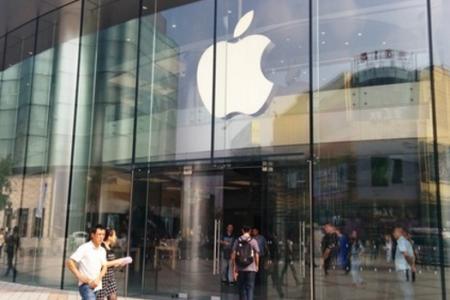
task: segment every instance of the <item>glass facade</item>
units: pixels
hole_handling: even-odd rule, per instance
[[[3,280],[70,289],[77,287],[73,276],[64,269],[64,261],[87,237],[87,229],[98,223],[115,228],[119,238],[115,250],[117,256],[131,255],[134,264],[116,272],[120,295],[166,298],[213,299],[238,299],[237,287],[227,285],[227,261],[222,239],[226,225],[233,224],[236,236],[244,224],[257,228],[267,241],[255,291],[255,299],[446,299],[450,289],[450,174],[450,109],[450,45],[447,38],[449,3],[437,0],[360,1],[300,0],[199,0],[195,1],[153,0],[76,0],[42,15],[0,37],[0,227],[21,239],[13,258],[14,271]],[[408,282],[399,271],[398,236],[392,232],[401,227],[412,248],[416,268],[407,272]],[[0,272],[7,272],[6,253],[1,253]]]

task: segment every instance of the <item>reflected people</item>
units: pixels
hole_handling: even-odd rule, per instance
[[[359,286],[363,284],[363,279],[361,275],[361,268],[362,264],[361,257],[364,251],[364,248],[356,230],[353,230],[350,236],[350,271],[352,278],[353,283],[355,286]]]
[[[321,265],[325,275],[328,275],[329,270],[338,244],[336,232],[335,228],[332,224],[328,223],[323,226],[324,235],[321,242]]]
[[[234,285],[235,281],[234,282],[233,274],[231,256],[232,252],[233,244],[235,240],[234,232],[234,228],[233,224],[228,224],[224,233],[220,241],[221,249],[221,279],[223,284]]]
[[[408,240],[406,232],[402,227],[399,226],[394,228],[393,235],[397,242],[396,250],[395,255],[395,268],[397,276],[397,281],[398,287],[401,291],[403,295],[403,299],[408,300],[414,299],[414,290],[412,282],[412,272],[415,272],[415,261],[413,248],[411,242]]]
[[[282,272],[281,273],[281,282],[285,283],[285,277],[288,273],[288,270],[291,270],[296,285],[299,285],[300,283],[295,266],[294,257],[294,244],[293,240],[291,236],[288,236],[286,240],[285,247],[285,260]]]
[[[284,295],[282,288],[279,270],[279,264],[281,260],[279,247],[278,246],[278,238],[274,235],[269,235],[267,241],[267,248],[266,261],[264,267],[268,278],[270,277],[273,285],[275,288],[279,297],[283,299]]]
[[[4,275],[5,277],[10,275],[10,271],[12,271],[13,277],[14,278],[16,277],[17,271],[14,265],[13,261],[14,259],[20,246],[19,231],[19,229],[16,225],[13,229],[12,233],[7,236],[6,241],[6,245],[7,265],[7,269]]]
[[[348,238],[346,234],[341,231],[341,229],[337,228],[336,230],[336,234],[338,242],[337,257],[337,264],[341,269],[345,271],[346,275],[350,270],[350,265],[349,256],[350,246]]]

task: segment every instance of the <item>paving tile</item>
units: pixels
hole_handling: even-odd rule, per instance
[[[76,291],[61,290],[42,287],[37,286],[14,283],[7,281],[0,281],[0,300],[81,300],[81,299]],[[129,300],[141,300],[138,298],[130,298],[120,297],[120,299]]]

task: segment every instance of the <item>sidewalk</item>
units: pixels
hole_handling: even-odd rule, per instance
[[[15,283],[0,281],[0,300],[63,300],[81,300],[81,299],[78,293],[73,291],[60,290],[28,285],[19,284]],[[119,297],[119,299],[138,300],[138,298],[131,298]]]

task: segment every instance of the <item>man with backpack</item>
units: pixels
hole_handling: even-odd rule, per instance
[[[234,242],[232,256],[235,279],[237,277],[239,293],[239,300],[253,300],[255,280],[259,267],[259,254],[260,250],[257,241],[251,237],[251,228],[248,226],[243,226],[242,231],[242,235]]]

